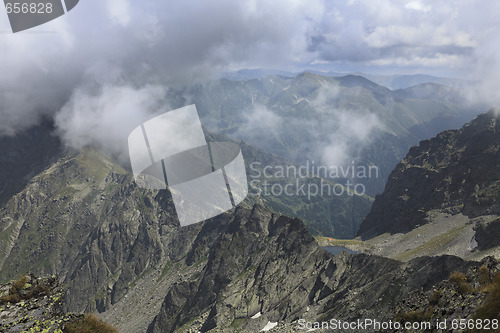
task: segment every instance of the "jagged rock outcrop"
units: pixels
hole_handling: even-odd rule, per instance
[[[65,303],[66,310],[81,311],[87,308],[93,310],[104,311],[117,302],[126,294],[130,284],[146,272],[158,269],[168,261],[178,261],[185,258],[201,227],[179,228],[171,198],[167,191],[147,191],[137,187],[131,174],[102,154],[92,149],[86,149],[81,152],[68,153],[31,179],[22,191],[11,197],[0,212],[0,280],[6,281],[31,270],[43,276],[57,273],[68,287]],[[358,225],[363,211],[367,211],[371,200],[361,197],[355,198],[347,196],[332,199],[338,208],[336,212],[340,217],[337,223],[350,225],[345,229],[352,230]],[[264,163],[286,163],[272,155],[253,150],[247,145],[242,146],[249,159],[258,158]],[[314,204],[318,207],[329,207],[332,203],[326,198],[319,199]],[[268,199],[281,211],[285,204],[275,199]],[[247,204],[259,201],[260,197],[251,197]],[[317,212],[317,219],[326,214]],[[305,205],[300,204],[301,209],[307,209]],[[335,229],[330,225],[328,230]]]
[[[68,287],[68,307],[82,307],[102,311],[105,319],[118,327],[123,332],[145,332],[149,324],[149,332],[193,331],[233,332],[236,328],[243,332],[260,331],[268,321],[296,329],[299,317],[317,321],[324,318],[352,319],[361,317],[385,319],[397,303],[415,290],[430,290],[435,284],[447,279],[454,270],[466,272],[476,264],[451,256],[415,259],[406,264],[393,260],[375,256],[342,254],[334,256],[322,250],[308,233],[301,221],[274,213],[259,205],[250,208],[241,207],[231,214],[223,214],[206,222],[184,228],[177,227],[171,214],[168,192],[147,192],[127,184],[115,187],[116,193],[127,191],[126,199],[107,207],[98,196],[90,196],[94,201],[87,199],[90,215],[78,211],[82,219],[75,213],[69,229],[76,228],[72,244],[62,250],[56,239],[40,249],[54,260],[52,264],[67,270],[64,279]],[[107,168],[107,172],[93,173],[95,178],[89,178],[89,172],[80,173],[84,182],[94,184],[93,179],[104,181],[108,177],[120,177],[119,171]],[[22,200],[37,200],[45,195],[42,190]],[[61,210],[61,214],[70,214],[74,206],[68,205]],[[58,236],[61,232],[54,223],[49,231]],[[43,261],[40,266],[28,261],[34,268],[43,269]],[[89,232],[89,237],[77,237],[82,232]],[[87,229],[78,225],[88,220]],[[82,180],[73,178],[73,186]],[[99,187],[101,183],[96,181],[94,186]],[[102,165],[108,165],[100,158]],[[44,184],[37,179],[36,184]]]
[[[368,255],[349,255],[345,253],[335,256],[323,251],[305,231],[301,221],[274,214],[259,206],[254,206],[252,210],[240,209],[229,219],[222,233],[209,249],[205,248],[206,242],[200,247],[195,240],[193,251],[199,254],[192,259],[202,258],[203,269],[199,273],[172,285],[167,292],[161,310],[148,329],[148,333],[201,331],[206,332],[232,332],[235,328],[242,332],[255,332],[263,328],[267,321],[279,323],[289,329],[296,329],[298,318],[306,318],[311,321],[319,321],[323,318],[349,320],[360,318],[392,319],[396,304],[404,299],[410,293],[419,290],[429,291],[435,285],[447,279],[453,271],[466,272],[479,264],[451,256],[417,258],[406,264],[390,259]]]
[[[64,314],[62,310],[62,305],[64,293],[56,276],[45,278],[41,278],[31,274],[26,274],[17,280],[0,286],[0,332],[7,332],[11,333],[22,332],[61,332],[65,325],[76,320],[79,316],[71,314]]]
[[[57,276],[41,278],[29,273],[24,275],[15,281],[0,285],[0,332],[18,333],[25,332],[70,333],[85,332],[108,333],[119,333],[115,328],[92,315],[85,314],[64,313],[63,308],[64,291],[60,284]]]
[[[426,222],[425,217],[428,212],[435,209],[450,213],[462,213],[470,217],[500,214],[500,117],[498,112],[493,110],[481,115],[458,130],[444,131],[432,139],[422,141],[419,146],[412,147],[406,157],[399,163],[391,174],[383,193],[377,196],[370,212],[362,223],[358,232],[365,239],[384,233],[407,232]]]
[[[260,206],[254,206],[252,210],[239,209],[226,226],[221,236],[207,249],[204,242],[195,241],[188,257],[193,261],[199,260],[201,255],[207,256],[205,267],[200,275],[172,286],[167,295],[160,315],[150,328],[151,332],[169,331],[184,324],[203,313],[208,313],[200,330],[207,331],[231,322],[236,318],[247,318],[263,311],[278,320],[296,315],[308,305],[320,288],[314,288],[316,270],[327,262],[328,258],[308,233],[301,221],[274,214]]]
[[[130,177],[125,171],[95,151],[88,150],[82,154],[61,159],[44,172],[33,178],[24,191],[13,197],[0,213],[2,237],[0,241],[2,255],[0,261],[0,278],[4,280],[11,279],[31,270],[41,275],[51,275],[57,273],[68,288],[65,303],[66,309],[79,312],[86,308],[94,309],[110,302],[112,295],[105,293],[95,297],[101,287],[111,285],[114,297],[122,297],[121,285],[126,285],[146,270],[154,266],[163,254],[157,238],[159,233],[158,228],[167,228],[176,220],[168,218],[173,212],[166,205],[167,200],[155,200],[156,194],[142,190],[131,184]]]
[[[500,231],[500,217],[492,221],[488,221],[479,223],[474,227],[475,233],[475,240],[480,251],[481,250],[486,250],[498,246],[500,243],[499,239]]]

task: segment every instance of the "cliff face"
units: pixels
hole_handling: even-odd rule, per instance
[[[396,167],[391,174],[383,193],[377,196],[370,212],[361,224],[358,234],[364,238],[368,238],[385,233],[407,232],[427,222],[425,218],[429,211],[436,210],[452,214],[461,213],[470,217],[500,214],[500,117],[494,110],[481,115],[458,130],[444,131],[432,139],[422,141],[419,146],[412,147],[406,157]]]
[[[499,245],[498,235],[500,235],[500,217],[491,221],[486,221],[478,224],[474,226],[475,232],[475,241],[477,242],[479,250],[486,250],[490,249]]]
[[[204,260],[204,266],[201,272],[187,280],[174,284],[168,291],[160,313],[150,327],[149,332],[163,332],[172,331],[196,318],[203,331],[227,325],[237,318],[249,318],[260,311],[276,319],[280,319],[295,315],[309,304],[313,297],[314,275],[318,266],[324,265],[328,258],[306,231],[301,221],[273,214],[260,206],[254,206],[252,210],[239,209],[229,220],[221,234],[208,248],[205,236],[195,241],[188,255],[188,261]]]
[[[63,282],[69,289],[65,305],[71,311],[81,311],[87,307],[94,308],[103,306],[113,298],[121,296],[123,279],[128,282],[155,264],[163,254],[158,238],[160,227],[166,228],[176,222],[168,217],[173,211],[161,194],[143,191],[132,185],[130,175],[100,154],[89,150],[82,154],[65,157],[31,180],[23,191],[13,197],[0,212],[0,247],[1,251],[0,266],[0,279],[7,280],[31,271],[41,275],[59,274]],[[104,294],[100,297],[93,297],[104,284],[113,286],[113,295]]]

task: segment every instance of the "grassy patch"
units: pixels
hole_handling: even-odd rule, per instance
[[[114,327],[101,320],[93,315],[89,314],[85,314],[83,318],[81,318],[74,322],[67,325],[64,329],[63,333],[118,333],[118,330]]]
[[[441,291],[435,289],[432,295],[429,300],[429,304],[432,305],[436,305],[438,304],[441,297]]]
[[[179,271],[179,270],[181,267],[181,263],[179,262],[174,263],[171,261],[167,261],[167,262],[163,268],[161,273],[157,280],[155,281],[160,282],[172,269],[175,271]]]
[[[472,293],[475,289],[471,286],[466,277],[464,273],[458,272],[453,272],[450,276],[449,280],[453,283],[458,287],[458,291],[463,295],[465,294]]]
[[[247,320],[246,318],[236,318],[231,322],[230,327],[231,327],[233,332],[238,332],[240,331],[246,326]]]
[[[478,272],[479,274],[479,278],[481,285],[486,286],[491,284],[492,282],[491,276],[490,275],[490,271],[488,267],[484,265],[483,265],[479,268]]]
[[[199,259],[193,266],[193,267],[197,267],[207,260],[209,258],[205,257],[203,257]]]
[[[105,177],[111,170],[117,173],[122,174],[126,174],[126,171],[117,165],[112,162],[109,158],[101,153],[96,151],[92,149],[84,149],[82,153],[76,157],[76,159],[80,165],[84,167],[88,172],[89,175],[93,176],[97,179],[101,179]]]
[[[434,309],[431,307],[432,308],[416,311],[418,310],[415,310],[407,312],[402,312],[397,314],[395,320],[395,321],[400,322],[420,322],[429,321],[431,318]]]
[[[160,276],[157,280],[157,282],[161,281],[170,270],[172,267],[173,266],[171,261],[167,261],[167,262],[163,268]]]
[[[23,276],[14,282],[10,288],[8,292],[0,297],[0,305],[8,303],[16,303],[21,301],[39,297],[42,296],[47,295],[51,292],[49,286],[42,284],[37,284],[34,286],[28,284],[29,278],[27,275],[23,275]]]
[[[455,229],[450,230],[444,233],[438,235],[434,237],[427,242],[411,250],[405,252],[394,257],[399,260],[406,260],[411,258],[415,256],[429,255],[436,251],[445,246],[457,238],[463,231],[468,226],[462,226],[462,227]]]
[[[369,245],[364,242],[359,240],[351,239],[337,239],[329,237],[316,236],[315,239],[316,237],[317,242],[321,244],[323,246],[350,246],[348,245],[355,246],[361,246],[365,247]]]

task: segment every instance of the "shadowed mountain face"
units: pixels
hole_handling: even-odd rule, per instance
[[[409,147],[446,129],[457,128],[477,114],[459,90],[436,84],[421,84],[410,88],[392,91],[359,76],[329,77],[306,72],[293,77],[273,75],[264,78],[245,81],[218,80],[181,89],[171,89],[167,98],[174,108],[190,103],[196,103],[204,124],[212,131],[242,140],[254,146],[279,155],[299,164],[309,160],[335,166],[345,164],[350,165],[352,161],[359,165],[377,165],[380,169],[380,177],[364,180],[369,196],[382,192],[386,179],[394,167],[405,155]]]
[[[300,166],[296,165],[288,160],[277,155],[266,152],[240,141],[232,140],[240,146],[245,160],[250,195],[247,200],[249,204],[260,202],[271,210],[288,216],[301,218],[312,235],[322,235],[340,238],[353,238],[362,220],[370,210],[373,199],[366,195],[356,195],[344,188],[343,193],[330,191],[327,190],[333,188],[339,189],[342,184],[331,180],[316,177],[312,175],[300,176]],[[220,141],[229,141],[228,137],[221,135],[212,135],[209,140]],[[315,193],[313,189],[320,188],[322,184],[328,185],[321,190]],[[284,187],[289,188],[290,185],[292,189],[288,194],[282,191]],[[306,189],[311,185],[312,191],[299,189]],[[272,190],[274,185],[278,191]],[[287,168],[292,171],[286,172]]]
[[[428,212],[435,209],[450,213],[462,213],[470,217],[500,214],[500,118],[494,110],[479,116],[459,130],[444,131],[434,138],[420,142],[419,146],[412,147],[406,157],[396,167],[390,176],[384,192],[377,196],[371,211],[360,226],[359,234],[365,238],[385,233],[408,232],[417,226],[425,223],[425,217]]]
[[[59,157],[62,151],[61,143],[57,137],[52,134],[53,128],[53,124],[49,121],[43,121],[40,125],[23,131],[14,136],[6,136],[0,137],[0,204],[4,204],[15,194],[23,189],[30,179],[43,170],[52,163]]]

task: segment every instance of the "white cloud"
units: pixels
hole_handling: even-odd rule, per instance
[[[410,73],[421,72],[426,74],[464,76],[472,70],[482,57],[477,51],[489,44],[494,43],[496,38],[489,34],[489,30],[498,31],[499,25],[496,15],[500,3],[483,0],[444,1],[416,0],[409,1],[389,0],[374,1],[369,0],[339,2],[329,6],[325,15],[311,40],[310,51],[314,51],[318,60],[328,61],[333,66],[353,68],[359,67],[359,71],[374,69],[384,73],[384,67],[389,67],[394,72]]]
[[[368,143],[372,142],[372,136],[375,130],[382,129],[383,126],[376,115],[369,112],[355,112],[347,110],[332,110],[332,117],[337,127],[323,144],[323,149],[321,153],[322,162],[329,166],[339,166],[357,159],[362,150]]]
[[[338,84],[339,83],[325,82],[318,90],[316,97],[311,101],[311,103],[317,111],[322,112],[331,112],[331,105],[334,105],[340,92],[340,88]]]
[[[266,106],[258,104],[254,104],[252,109],[245,113],[244,116],[243,123],[241,124],[233,135],[237,137],[244,138],[248,138],[254,136],[255,133],[262,130],[271,131],[271,132],[280,130],[283,121],[281,117],[267,108]]]
[[[426,13],[431,11],[432,7],[430,5],[426,5],[419,1],[409,1],[404,7],[407,9],[419,11]]]
[[[103,71],[98,75],[103,79],[109,76],[114,77],[117,70],[124,81],[143,84],[152,83],[158,84],[187,83],[218,75],[223,69],[243,67],[278,67],[307,59],[308,38],[325,10],[322,0],[313,0],[309,2],[280,0],[270,2],[263,0],[247,0],[243,1],[221,0],[202,2],[196,0],[172,1],[150,0],[146,2],[125,0],[88,1],[80,2],[71,12],[49,23],[18,34],[1,33],[0,40],[3,49],[0,64],[0,115],[4,120],[0,128],[0,133],[14,133],[17,129],[32,125],[41,114],[52,114],[63,105],[70,92],[82,84],[82,78],[88,77],[87,73],[98,67]],[[0,27],[4,32],[9,30],[7,20],[1,20]]]
[[[410,47],[415,48],[419,45],[428,47],[451,46],[467,48],[468,47],[474,47],[476,43],[473,36],[462,32],[451,31],[445,26],[438,27],[427,24],[423,24],[419,26],[397,26],[393,25],[375,28],[373,32],[366,36],[366,42],[369,47],[379,48],[390,47],[400,45],[406,45]]]
[[[101,149],[123,161],[127,161],[127,138],[132,130],[154,114],[168,111],[170,106],[164,101],[165,91],[164,87],[149,85],[137,88],[129,85],[110,86],[106,85],[89,88],[80,88],[75,91],[70,99],[55,116],[58,133],[62,138],[67,146],[78,149],[91,145]]]
[[[125,26],[130,22],[131,8],[128,0],[107,0],[106,2],[109,15],[113,23]]]
[[[0,77],[0,133],[12,134],[18,129],[35,124],[41,116],[53,114],[65,104],[72,91],[86,85],[88,79],[104,84],[129,83],[139,86],[150,84],[190,83],[203,78],[216,76],[221,70],[230,69],[268,67],[288,68],[300,63],[320,63],[335,71],[337,66],[347,64],[367,68],[371,66],[418,70],[431,74],[435,71],[451,69],[458,75],[469,73],[488,82],[487,86],[497,86],[500,46],[496,35],[500,24],[496,15],[500,10],[500,3],[483,0],[443,1],[417,0],[407,1],[385,0],[364,0],[337,2],[322,0],[303,1],[229,0],[217,0],[206,2],[194,0],[148,1],[113,0],[97,1],[81,1],[70,13],[47,24],[19,34],[0,33],[1,46]],[[6,20],[0,20],[0,29],[8,32],[9,26]]]

